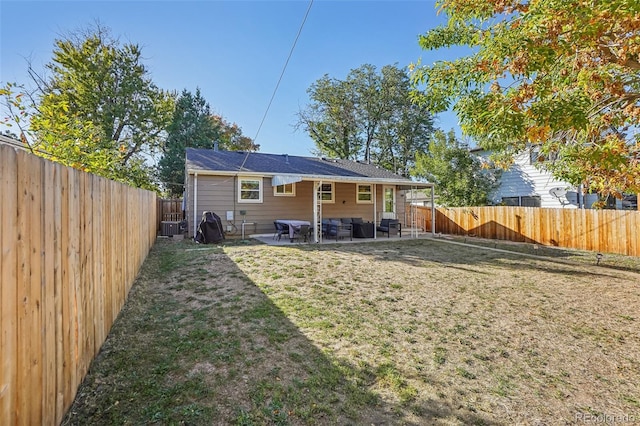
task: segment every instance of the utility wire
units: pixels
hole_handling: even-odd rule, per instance
[[[313,0],[309,0],[309,4],[299,29],[291,48],[273,92],[253,140],[254,142],[256,141],[267,116],[276,94],[294,50],[302,31],[313,4]],[[242,170],[248,158],[249,152],[248,150],[244,159],[238,171]]]

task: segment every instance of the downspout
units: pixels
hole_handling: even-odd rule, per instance
[[[196,237],[197,233],[197,228],[198,224],[197,219],[197,173],[194,173],[194,179],[193,204],[194,226],[194,238]]]

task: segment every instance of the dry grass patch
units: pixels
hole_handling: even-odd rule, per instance
[[[604,415],[640,419],[640,290],[634,264],[621,270],[587,264],[570,264],[450,244],[433,239],[366,244],[273,246],[233,243],[212,247],[160,241],[153,250],[125,308],[92,368],[65,423],[70,424],[102,423],[277,424],[553,424],[576,422],[580,417]]]

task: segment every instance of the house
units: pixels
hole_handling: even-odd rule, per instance
[[[323,218],[359,217],[366,221],[377,223],[383,218],[404,218],[404,196],[407,191],[429,188],[433,192],[433,184],[412,181],[375,165],[362,162],[338,159],[233,151],[225,151],[188,148],[186,152],[185,193],[189,236],[194,235],[204,211],[212,211],[221,217],[225,231],[235,231],[248,226],[247,233],[274,233],[274,220],[289,219],[309,221],[314,229],[318,229]],[[316,240],[322,238],[316,233]]]
[[[407,204],[423,207],[431,207],[432,202],[429,190],[417,190],[406,193],[405,199]],[[436,195],[434,198],[435,205],[438,205],[438,198]]]
[[[531,147],[515,157],[514,162],[509,169],[502,172],[498,189],[491,196],[493,204],[516,206],[558,208],[577,208],[584,204],[583,197],[576,188],[569,183],[557,180],[548,172],[538,169],[535,165],[540,162],[538,147]],[[471,152],[482,159],[487,159],[491,152],[480,149],[472,149]]]

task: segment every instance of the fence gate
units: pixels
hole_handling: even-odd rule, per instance
[[[158,199],[158,206],[157,210],[158,214],[157,221],[157,229],[161,236],[170,236],[180,234],[180,223],[184,218],[183,203],[183,199]]]

